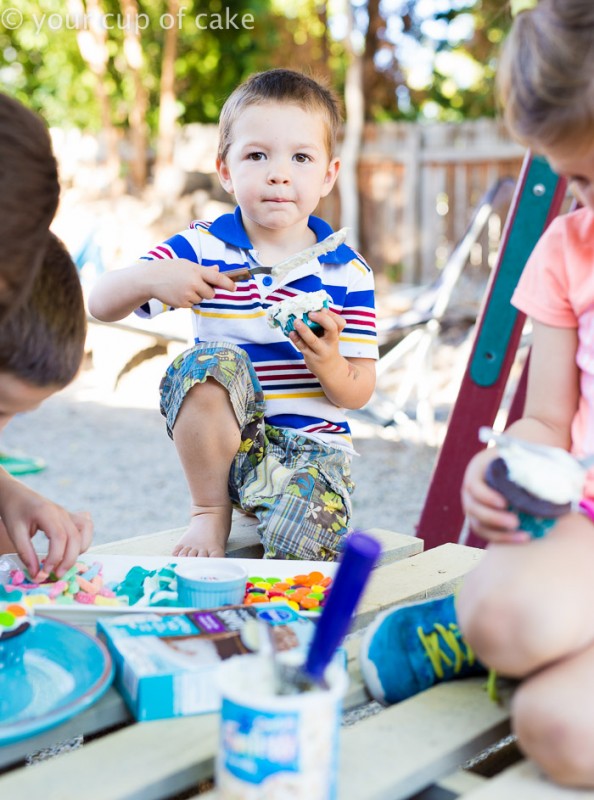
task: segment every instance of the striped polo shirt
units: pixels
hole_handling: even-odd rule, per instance
[[[193,306],[193,330],[195,342],[225,341],[241,347],[249,356],[262,386],[266,403],[266,421],[277,427],[294,429],[302,435],[331,446],[353,452],[350,429],[343,410],[328,400],[318,380],[308,369],[301,354],[279,328],[269,327],[265,311],[270,305],[300,294],[325,289],[332,298],[330,309],[345,319],[346,325],[340,336],[339,351],[345,357],[378,359],[376,334],[373,273],[362,257],[343,243],[334,251],[317,258],[279,278],[259,273],[237,283],[236,292],[224,291],[217,287],[214,297]],[[184,231],[173,236],[142,257],[146,260],[184,258],[207,267],[217,265],[221,271],[259,266],[258,253],[254,250],[243,226],[240,208],[232,214],[225,214],[213,222],[195,221]],[[154,298],[135,311],[141,317],[153,317],[162,312],[172,309]],[[331,226],[312,215],[307,222],[319,241],[332,234]]]

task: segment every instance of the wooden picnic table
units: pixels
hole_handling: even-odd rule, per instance
[[[561,789],[541,777],[533,764],[522,759],[489,779],[459,766],[509,733],[509,710],[488,699],[482,679],[474,678],[442,684],[342,729],[338,800],[424,800],[462,797],[466,800],[546,800],[550,798],[594,800],[594,793]],[[218,742],[218,714],[210,714],[140,723],[134,721],[117,691],[112,687],[94,706],[50,731],[0,749],[0,797],[10,799],[79,800],[159,800],[197,797],[199,783],[212,778]],[[482,556],[481,550],[451,543],[423,552],[423,540],[387,531],[374,530],[384,547],[382,563],[374,572],[358,610],[353,629],[360,632],[381,610],[398,604],[450,593]],[[93,554],[168,555],[180,533],[179,529],[94,547]],[[348,711],[369,701],[357,663],[358,638],[355,632],[346,644],[350,685],[343,707]],[[230,540],[230,554],[239,557],[258,556],[251,519],[239,517]],[[29,767],[23,766],[27,756],[80,736],[84,737],[84,746]],[[217,798],[215,790],[199,794],[206,800]],[[486,758],[490,764],[497,756]]]

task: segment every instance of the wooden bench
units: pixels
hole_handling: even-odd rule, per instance
[[[89,316],[86,344],[86,350],[100,379],[108,386],[116,388],[120,379],[131,370],[145,361],[158,356],[166,356],[170,360],[190,346],[191,321],[178,312],[174,314],[164,314],[156,320],[145,320],[132,314],[123,321],[106,323]]]
[[[396,800],[403,798],[434,800],[461,797],[467,800],[577,798],[594,800],[594,792],[575,792],[556,787],[542,778],[530,762],[522,761],[490,778],[480,777],[477,771],[460,770],[460,765],[509,733],[509,711],[488,699],[481,678],[443,684],[341,730],[341,750],[339,800]],[[212,778],[218,742],[218,718],[214,714],[137,724],[131,718],[119,694],[113,688],[91,708],[53,730],[0,749],[0,796],[17,800],[43,796],[45,800],[66,800],[82,794],[86,800],[164,800],[180,794],[185,798],[198,796],[198,784]],[[450,593],[484,554],[481,550],[451,543],[423,552],[421,540],[385,531],[374,531],[386,547],[384,562],[375,570],[356,617],[354,631],[361,630],[384,609],[398,604]],[[93,553],[168,554],[179,532],[171,531],[93,548]],[[360,639],[355,632],[347,643],[350,684],[344,705],[347,712],[369,701],[358,667],[357,654]],[[85,746],[27,769],[21,765],[25,755],[83,735]],[[244,517],[235,524],[232,549],[238,555],[253,545],[253,523]],[[213,791],[199,797],[216,798]]]

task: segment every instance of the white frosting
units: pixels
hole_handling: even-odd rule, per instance
[[[562,504],[579,501],[583,493],[586,470],[570,453],[558,447],[537,446],[508,438],[508,442],[498,442],[498,448],[508,468],[509,478],[515,483],[541,499],[558,504]]]
[[[324,306],[324,301],[331,301],[330,295],[324,290],[320,290],[315,292],[301,294],[295,297],[287,299],[271,306],[267,310],[267,317],[269,324],[273,327],[280,325],[283,329],[287,324],[290,317],[294,316],[301,320],[302,315],[312,311],[320,311]]]

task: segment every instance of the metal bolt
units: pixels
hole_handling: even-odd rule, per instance
[[[539,183],[534,185],[533,189],[533,193],[536,197],[540,197],[544,195],[546,191],[546,187],[541,183]]]

